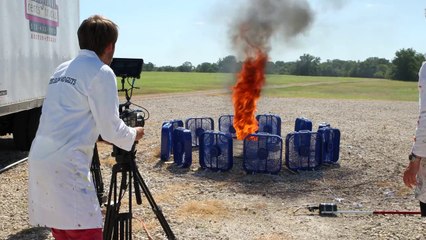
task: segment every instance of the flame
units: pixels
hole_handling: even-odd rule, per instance
[[[231,38],[234,48],[237,52],[239,57],[245,59],[241,70],[237,77],[237,82],[233,89],[233,94],[232,98],[234,106],[234,127],[236,131],[237,139],[242,140],[246,138],[249,134],[256,132],[258,128],[258,124],[255,116],[257,99],[259,99],[261,90],[265,82],[264,72],[270,49],[271,37],[275,36],[286,41],[291,38],[303,32],[310,26],[313,19],[312,11],[307,0],[249,0],[248,3],[243,5],[235,20],[231,26]]]
[[[232,98],[234,107],[234,127],[236,131],[237,139],[242,140],[250,134],[255,133],[258,129],[258,123],[255,117],[257,102],[260,96],[261,90],[265,82],[265,77],[264,73],[265,67],[268,57],[266,53],[258,49],[253,57],[247,57],[243,63],[241,71],[239,72],[237,82],[233,88],[233,94]]]

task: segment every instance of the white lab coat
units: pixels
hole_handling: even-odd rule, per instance
[[[76,58],[60,65],[50,80],[40,119],[40,124],[29,154],[29,214],[30,224],[37,226],[43,226],[60,229],[82,229],[101,228],[103,222],[99,204],[90,171],[90,167],[95,143],[99,135],[105,140],[125,150],[130,150],[136,135],[135,129],[127,127],[119,117],[117,87],[115,75],[110,67],[104,64],[93,51],[81,50]]]
[[[426,158],[426,63],[425,61],[419,71],[419,79],[418,83],[419,91],[419,117],[415,137],[415,141],[413,145],[412,152],[417,156]],[[415,195],[418,200],[426,203],[426,160],[422,160],[419,171],[417,175],[417,183],[415,191]]]

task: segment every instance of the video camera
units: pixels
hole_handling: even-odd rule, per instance
[[[120,119],[122,119],[125,124],[130,127],[144,127],[145,121],[145,119],[141,110],[125,109],[120,112]]]
[[[120,117],[128,127],[143,127],[145,123],[149,116],[149,112],[145,108],[138,106],[141,109],[131,109],[130,106],[133,103],[129,102],[132,96],[133,90],[138,88],[134,86],[135,79],[139,79],[142,71],[143,63],[144,63],[143,59],[123,58],[113,58],[110,66],[114,72],[116,76],[121,78],[122,87],[117,91],[121,92],[125,92],[126,100],[128,100],[124,103],[119,105],[119,111]],[[124,87],[126,78],[127,82],[130,86],[128,89]],[[131,83],[128,78],[133,78]]]

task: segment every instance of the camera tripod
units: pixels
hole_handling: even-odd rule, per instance
[[[99,156],[97,148],[97,144],[95,143],[91,166],[90,170],[92,175],[92,177],[97,194],[98,200],[101,206],[104,201],[104,194],[103,196],[104,190],[104,186],[100,167],[100,163]]]
[[[135,142],[130,151],[126,151],[115,146],[113,146],[113,154],[116,159],[116,163],[113,167],[111,181],[108,196],[106,213],[103,236],[104,240],[132,240],[132,194],[134,191],[136,202],[139,206],[142,202],[140,188],[142,190],[151,206],[152,209],[166,234],[168,239],[176,239],[161,210],[156,203],[137,168],[135,160],[136,157]],[[124,212],[120,212],[120,208],[122,204],[122,200],[126,192],[128,192],[128,202],[127,211]],[[121,181],[119,185],[117,180],[119,172],[121,176]],[[134,188],[132,190],[132,183]]]

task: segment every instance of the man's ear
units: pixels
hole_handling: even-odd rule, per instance
[[[109,52],[113,51],[114,47],[114,45],[115,44],[111,43],[110,44],[109,43],[105,49],[105,52]]]

